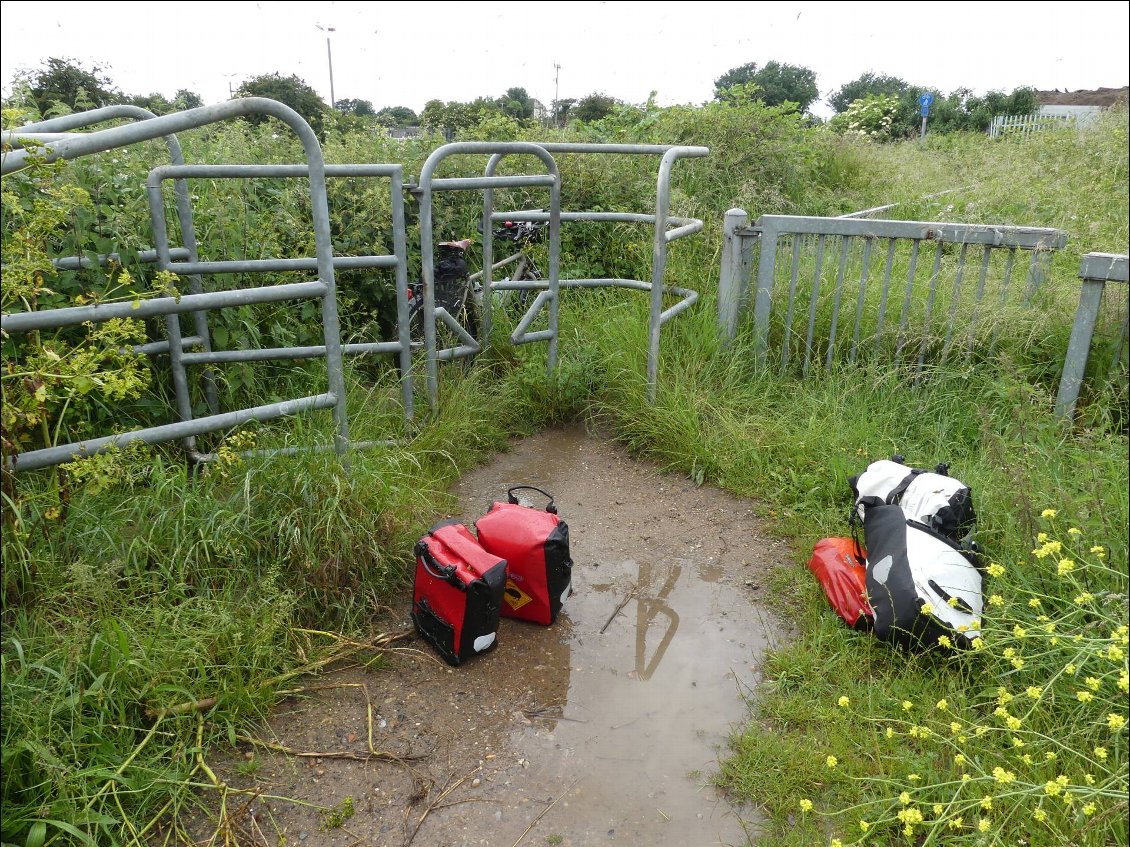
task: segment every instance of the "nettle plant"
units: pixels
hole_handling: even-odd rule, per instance
[[[968,666],[972,684],[933,703],[891,700],[887,715],[856,715],[869,724],[877,744],[897,739],[914,752],[897,767],[898,776],[858,778],[866,801],[831,814],[843,834],[831,844],[885,844],[901,837],[911,844],[997,844],[1006,832],[1026,831],[1029,846],[1127,843],[1129,635],[1126,567],[1109,564],[1105,547],[1086,540],[1082,531],[1059,520],[1055,509],[1045,509],[1046,531],[1039,533],[1031,560],[988,567],[999,588],[987,598],[986,620],[971,652],[948,659]],[[801,799],[799,808],[806,814],[817,813],[811,800]],[[837,707],[852,712],[850,697],[840,696]],[[835,771],[839,761],[828,755],[826,766]]]

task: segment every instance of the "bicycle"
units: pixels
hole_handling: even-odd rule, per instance
[[[478,339],[481,323],[483,270],[468,275],[465,253],[472,243],[470,239],[440,243],[434,272],[436,309],[441,308],[463,328],[471,338]],[[503,281],[538,281],[543,278],[535,260],[526,252],[528,247],[544,238],[548,222],[520,222],[506,221],[491,232],[495,239],[512,242],[518,249],[516,253],[492,265],[492,271],[517,263],[514,272]],[[408,286],[409,334],[413,349],[422,349],[424,340],[423,321],[424,301],[422,280]],[[436,331],[436,351],[462,346],[465,342],[437,312]],[[512,290],[495,291],[495,304],[503,308],[511,298]],[[531,290],[525,289],[519,292],[519,307],[526,307]]]

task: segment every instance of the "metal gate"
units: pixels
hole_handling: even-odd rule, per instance
[[[764,366],[775,352],[781,373],[797,370],[806,377],[814,365],[829,367],[837,360],[883,359],[912,365],[917,373],[926,366],[994,347],[1012,309],[1027,306],[1041,289],[1052,252],[1065,246],[1065,233],[1055,229],[924,222],[768,215],[751,226],[744,210],[726,212],[719,296],[719,323],[724,339],[734,338],[752,277],[757,280],[753,296],[753,329],[757,362]],[[760,248],[754,276],[754,245]]]
[[[29,154],[19,146],[22,138],[46,145],[45,160],[72,159],[165,137],[172,164],[153,169],[146,184],[155,249],[143,253],[140,259],[187,278],[189,294],[170,293],[137,303],[109,303],[2,315],[3,332],[19,333],[127,318],[165,317],[167,339],[136,346],[135,353],[169,356],[179,421],[27,452],[8,458],[8,470],[29,470],[58,464],[133,442],[181,441],[193,460],[206,461],[213,456],[196,451],[195,436],[316,409],[332,409],[336,434],[332,444],[256,452],[262,454],[331,449],[339,453],[384,442],[350,442],[342,357],[362,353],[391,354],[399,359],[404,416],[412,418],[411,345],[409,334],[403,166],[380,164],[325,165],[319,143],[309,125],[288,106],[262,98],[245,98],[160,117],[136,107],[110,107],[4,132],[4,141],[16,148],[3,155],[3,174],[24,168]],[[436,407],[438,362],[477,353],[489,336],[491,292],[511,288],[536,288],[538,293],[510,339],[516,344],[547,340],[549,373],[555,365],[559,287],[622,287],[650,292],[648,394],[654,398],[658,369],[659,335],[663,323],[696,303],[698,292],[663,285],[668,243],[702,230],[702,220],[668,216],[671,170],[678,158],[706,156],[707,148],[683,146],[472,142],[445,145],[434,152],[424,166],[419,185],[427,388],[430,405]],[[309,182],[315,256],[283,259],[203,260],[199,254],[186,180],[201,179],[305,178]],[[432,217],[433,191],[484,190],[484,291],[483,340],[476,339],[435,304]],[[655,213],[560,211],[560,178],[552,153],[603,153],[660,155]],[[651,280],[599,279],[559,280],[559,227],[562,220],[652,223],[654,227]],[[285,122],[303,142],[307,165],[186,165],[174,133],[249,114],[268,114]],[[321,300],[323,345],[213,351],[206,314],[212,309],[312,298]],[[392,255],[333,256],[325,179],[335,177],[387,178],[390,182],[393,246]],[[221,413],[209,366],[225,363],[312,358],[326,359],[326,392]],[[341,343],[334,268],[394,268],[399,334],[395,340]],[[502,219],[550,221],[549,279],[537,282],[492,282],[491,221]],[[315,281],[206,292],[202,280],[209,274],[316,270]],[[493,212],[492,190],[512,186],[542,186],[550,188],[550,212]],[[440,179],[433,176],[436,166],[449,155],[468,152],[491,154],[483,177]],[[542,160],[546,174],[498,177],[494,172],[504,155],[529,154]],[[191,366],[200,366],[209,415],[194,419],[188,374]],[[182,247],[172,247],[161,188],[166,181],[174,181],[176,217]],[[436,350],[435,320],[440,319],[463,341],[459,347]],[[119,117],[141,119],[139,123],[82,134],[65,132]],[[94,261],[86,256],[55,259],[57,268],[82,267]],[[543,309],[547,312],[549,328],[531,332],[528,328]],[[180,314],[193,314],[194,331],[186,336],[181,329]],[[680,298],[664,310],[664,295]]]

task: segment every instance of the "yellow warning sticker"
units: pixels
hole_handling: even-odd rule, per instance
[[[531,602],[533,598],[520,589],[513,580],[508,579],[505,587],[504,596],[504,600],[514,612]]]

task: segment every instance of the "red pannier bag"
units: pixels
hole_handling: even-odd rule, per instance
[[[816,545],[808,566],[821,584],[832,607],[846,623],[854,629],[862,631],[870,630],[873,626],[874,614],[867,599],[866,582],[866,553],[853,538],[835,537],[820,540]]]
[[[506,589],[503,599],[502,616],[548,625],[552,624],[571,589],[572,562],[569,551],[569,532],[567,524],[559,518],[551,494],[531,486],[516,486],[508,490],[508,503],[494,502],[487,514],[474,522],[480,544],[489,552],[508,561]],[[520,490],[533,490],[548,498],[549,502],[544,511],[520,505],[515,493]]]
[[[495,646],[506,575],[506,562],[499,557],[486,552],[465,526],[455,520],[438,523],[415,545],[416,565],[411,616],[417,630],[450,665],[457,666],[470,657],[487,651]]]

